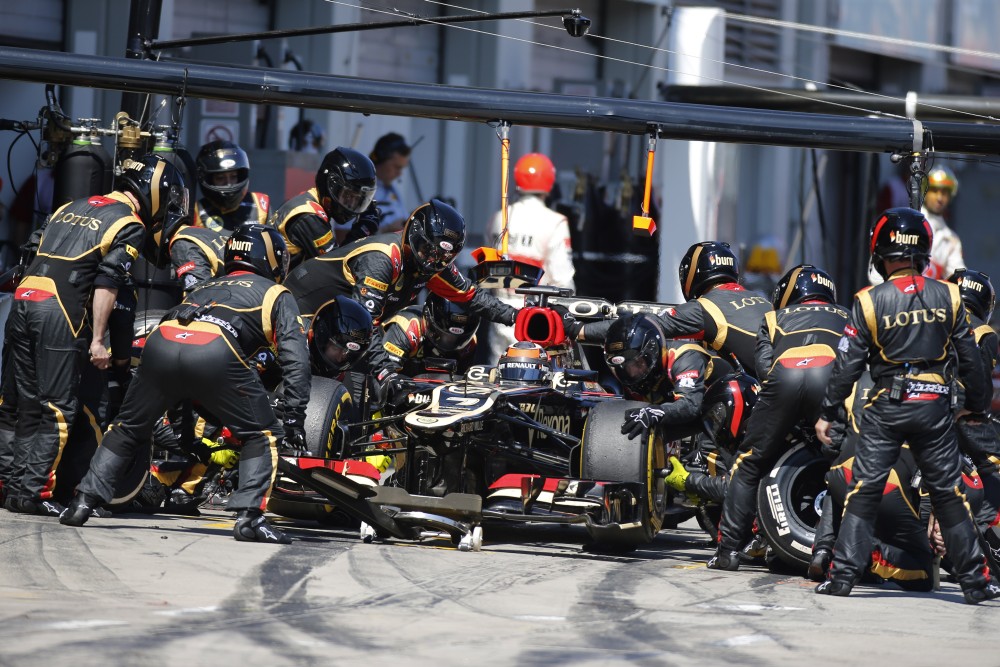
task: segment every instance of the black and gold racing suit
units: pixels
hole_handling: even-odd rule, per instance
[[[224,273],[224,260],[226,236],[209,228],[190,226],[184,226],[175,233],[168,244],[172,268],[187,293],[197,284]]]
[[[206,198],[202,198],[197,202],[194,212],[194,225],[206,228],[227,236],[242,224],[266,224],[270,213],[270,202],[268,194],[253,192],[248,192],[234,209],[224,212]]]
[[[667,341],[666,348],[665,373],[654,380],[650,388],[639,387],[637,391],[625,390],[625,396],[657,404],[666,413],[660,423],[664,442],[699,434],[703,430],[702,421],[703,400],[707,388],[723,377],[733,372],[732,366],[725,360],[710,354],[701,343],[689,341]],[[691,468],[685,483],[688,491],[704,499],[721,503],[726,492],[727,480],[725,473],[727,466],[719,463],[728,459],[724,453],[714,450],[698,453],[697,460],[704,470]]]
[[[277,229],[285,239],[291,259],[291,266],[296,266],[306,259],[325,255],[338,247],[338,241],[331,220],[319,201],[318,191],[313,188],[290,199],[271,214],[268,224]],[[379,212],[373,201],[367,210],[363,212],[342,241],[344,245],[365,237],[370,233],[378,229]]]
[[[667,337],[703,340],[709,347],[728,359],[730,354],[734,354],[746,373],[754,374],[754,352],[757,332],[764,314],[772,310],[769,300],[758,292],[747,290],[737,283],[724,283],[714,287],[701,297],[673,307],[657,317],[664,329]],[[612,321],[607,321],[587,324],[583,330],[583,343],[603,343],[607,331]]]
[[[36,257],[16,290],[14,305],[7,321],[6,337],[17,390],[17,419],[9,497],[37,503],[51,498],[56,482],[55,471],[77,413],[81,371],[87,359],[91,329],[87,310],[95,287],[117,291],[128,283],[128,272],[143,243],[145,229],[128,197],[115,191],[106,196],[95,196],[70,202],[52,214],[43,232]]]
[[[989,529],[1000,525],[1000,434],[998,434],[996,423],[990,419],[968,417],[960,419],[957,424],[959,446],[963,453],[970,457],[981,477],[984,488],[984,501],[976,515],[977,526],[994,542],[1000,543],[1000,539],[988,534]],[[988,387],[992,387],[992,373],[998,360],[998,336],[991,326],[970,313],[976,342],[982,359],[984,381]]]
[[[473,364],[477,341],[475,336],[461,349],[449,352],[438,350],[427,336],[427,324],[421,307],[408,307],[389,318],[382,327],[381,346],[369,353],[369,365],[377,375],[385,371],[401,373],[409,377],[428,372],[424,360],[430,358],[454,360],[457,364],[455,373],[462,374]]]
[[[439,273],[424,276],[411,268],[412,260],[402,242],[402,232],[376,235],[337,249],[323,256],[310,259],[291,271],[285,284],[295,296],[303,317],[308,320],[321,308],[340,295],[351,297],[363,305],[371,314],[376,324],[384,322],[413,302],[424,287],[450,301],[467,304],[470,311],[490,321],[513,325],[517,310],[484,291],[480,290],[452,264]]]
[[[180,400],[191,399],[200,411],[204,411],[229,428],[235,438],[243,443],[239,466],[239,489],[229,498],[228,510],[264,509],[275,476],[278,440],[283,436],[282,422],[276,417],[254,362],[260,354],[276,353],[282,368],[284,383],[285,420],[303,421],[310,388],[309,360],[305,336],[294,299],[285,288],[264,277],[240,270],[197,285],[181,305],[174,308],[147,338],[137,371],[116,422],[109,427],[102,445],[113,456],[95,456],[90,471],[79,486],[80,491],[106,502],[111,498],[116,477],[136,449],[148,443],[158,419]]]
[[[787,449],[787,436],[798,423],[810,429],[817,419],[836,355],[835,351],[849,316],[848,310],[838,305],[819,302],[806,302],[766,313],[757,334],[756,355],[757,374],[762,378],[762,388],[749,419],[741,450],[734,463],[720,524],[720,549],[728,552],[741,549],[750,536],[756,509],[757,488],[761,480]]]
[[[950,395],[949,361],[953,352],[957,357],[959,374],[966,388],[965,407],[975,413],[986,412],[989,399],[972,328],[957,285],[924,278],[911,269],[894,272],[885,283],[856,293],[851,318],[838,345],[838,353],[820,414],[828,423],[836,419],[841,405],[868,364],[876,386],[864,414],[843,517],[829,575],[831,581],[853,587],[869,564],[877,508],[893,465],[898,460],[902,443],[906,440],[923,475],[958,581],[964,590],[981,588],[991,582],[963,490],[959,454]]]

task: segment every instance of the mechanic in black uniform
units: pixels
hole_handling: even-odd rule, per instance
[[[649,314],[625,314],[613,321],[607,333],[604,348],[605,360],[612,373],[622,385],[624,397],[652,403],[648,408],[633,412],[621,430],[631,439],[648,434],[651,429],[664,428],[664,440],[675,440],[699,433],[703,429],[702,410],[706,389],[733,372],[732,366],[723,359],[711,355],[700,342],[671,340],[666,336],[659,318]],[[678,491],[690,491],[708,499],[716,499],[720,502],[725,490],[725,480],[687,470],[678,458],[671,456],[672,476],[666,482]],[[708,465],[714,469],[716,458],[712,455]]]
[[[17,387],[18,419],[14,444],[14,459],[6,508],[15,511],[57,516],[63,509],[50,500],[56,480],[53,474],[77,412],[81,366],[88,361],[102,371],[110,365],[109,352],[104,342],[108,323],[119,289],[126,285],[129,269],[142,248],[144,235],[187,213],[187,191],[177,170],[168,161],[149,156],[142,160],[125,162],[120,191],[70,202],[52,214],[41,237],[37,253],[17,289],[6,332]]]
[[[312,318],[308,332],[308,337],[311,363],[313,374],[336,379],[362,358],[369,350],[374,330],[374,324],[370,313],[356,301],[346,296],[338,296],[327,304]]]
[[[827,579],[816,587],[817,594],[848,596],[870,560],[875,517],[888,474],[899,456],[902,441],[907,441],[919,466],[965,599],[970,605],[1000,596],[1000,586],[991,578],[962,489],[961,466],[950,396],[949,364],[952,353],[957,355],[959,374],[966,390],[964,410],[982,415],[989,405],[980,356],[958,286],[920,276],[929,261],[932,236],[930,225],[920,212],[905,207],[886,210],[871,229],[870,246],[873,267],[887,282],[857,292],[850,321],[838,346],[838,354],[815,429],[819,440],[829,447],[831,423],[868,362],[876,389],[864,413],[853,470],[853,478]]]
[[[279,230],[285,239],[291,254],[293,268],[306,259],[327,254],[338,246],[369,236],[377,232],[381,215],[374,201],[376,186],[375,169],[370,159],[359,151],[339,146],[325,156],[316,175],[315,186],[289,200],[271,214],[269,224]],[[343,239],[339,239],[334,225],[346,225],[356,220]]]
[[[479,316],[469,311],[464,304],[452,302],[437,294],[432,293],[427,296],[423,308],[412,306],[405,308],[390,318],[383,326],[380,349],[374,350],[370,358],[370,364],[377,373],[386,368],[411,377],[428,371],[423,361],[428,358],[449,359],[457,362],[456,373],[463,374],[472,365],[477,343],[476,334],[480,320]]]
[[[465,305],[470,313],[488,320],[510,325],[514,323],[517,310],[478,288],[452,264],[465,243],[465,220],[457,210],[438,200],[432,200],[415,209],[401,231],[378,235],[304,262],[290,273],[287,286],[296,298],[303,316],[307,321],[323,306],[338,296],[351,296],[370,312],[376,324],[382,324],[414,301],[424,287],[448,300]],[[381,347],[377,330],[375,347]]]
[[[787,448],[787,435],[798,423],[813,424],[817,418],[836,355],[835,350],[850,313],[836,303],[836,290],[833,280],[826,272],[812,265],[806,264],[794,267],[781,278],[774,291],[773,304],[776,310],[766,312],[759,328],[756,347],[756,373],[762,380],[762,390],[747,427],[747,435],[730,473],[730,481],[719,527],[720,539],[715,556],[708,563],[709,568],[733,571],[739,569],[741,548],[750,537],[756,511],[757,488],[763,476],[770,470]]]
[[[181,225],[169,237],[167,249],[171,266],[186,293],[199,283],[225,273],[224,260],[226,243],[229,236],[209,228],[189,225]]]
[[[687,301],[658,316],[667,338],[691,338],[701,340],[724,357],[734,354],[747,373],[753,373],[756,333],[764,314],[771,310],[771,303],[763,294],[743,288],[738,282],[740,276],[738,262],[727,243],[712,241],[696,243],[688,249],[679,266],[679,277],[683,295]],[[589,323],[584,326],[564,314],[567,335],[586,343],[601,344],[610,322]]]
[[[227,236],[239,226],[246,223],[266,224],[270,213],[270,202],[267,194],[249,191],[250,166],[248,156],[242,148],[230,141],[216,140],[202,146],[196,158],[197,177],[203,196],[194,207],[193,222],[195,226],[204,227]]]
[[[925,592],[933,588],[934,555],[927,537],[927,520],[921,518],[919,491],[912,487],[916,464],[908,446],[903,444],[899,458],[888,475],[875,522],[872,552],[861,581],[875,577],[894,582],[906,590]],[[826,578],[840,524],[845,498],[851,487],[856,448],[860,437],[860,424],[874,384],[869,374],[864,372],[854,386],[831,430],[832,445],[822,447],[825,455],[835,457],[826,476],[828,490],[823,498],[820,519],[816,527],[812,558],[806,575],[818,583]]]
[[[976,515],[976,523],[994,549],[1000,546],[1000,539],[990,529],[1000,522],[1000,442],[995,423],[989,418],[974,418],[970,415],[959,419],[957,424],[959,446],[962,452],[971,458],[981,477],[984,488],[984,501]],[[957,269],[948,280],[958,285],[963,301],[972,321],[974,335],[983,363],[983,379],[987,387],[992,387],[992,373],[998,361],[998,336],[989,323],[995,304],[995,291],[987,274],[969,269]]]
[[[111,499],[115,481],[137,449],[149,441],[155,424],[167,409],[183,399],[191,399],[227,427],[242,444],[239,468],[239,488],[229,498],[228,509],[238,512],[234,533],[236,540],[289,543],[288,536],[269,525],[262,514],[276,473],[277,444],[283,437],[283,448],[298,451],[304,449],[304,416],[311,381],[305,333],[293,298],[280,283],[287,273],[288,253],[281,236],[273,228],[257,225],[244,225],[231,236],[226,249],[226,275],[197,285],[184,302],[170,311],[155,331],[148,336],[137,371],[117,421],[108,430],[71,505],[60,519],[66,525],[83,526],[92,508]],[[252,361],[262,351],[276,352],[283,371],[284,424],[278,420]]]

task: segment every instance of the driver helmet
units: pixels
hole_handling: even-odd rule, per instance
[[[649,315],[644,313],[634,314],[629,313],[621,316],[610,326],[605,340],[604,351],[605,360],[615,378],[625,386],[631,389],[636,390],[645,385],[650,378],[660,377],[665,372],[667,354],[666,337],[660,325]]]
[[[444,270],[453,262],[464,246],[466,234],[466,224],[463,217],[457,210],[440,200],[433,199],[414,210],[405,224],[403,238],[419,273],[423,275],[431,275]]]
[[[548,354],[542,346],[536,343],[525,341],[518,341],[508,347],[505,353],[501,356],[497,366],[500,380],[505,381],[541,384],[548,382],[551,371]]]
[[[333,373],[339,373],[345,371],[361,357],[369,347],[373,332],[373,322],[371,314],[358,302],[346,296],[340,295],[330,302],[321,307],[312,320],[309,336],[310,355],[315,365]]]
[[[231,211],[237,207],[249,190],[250,165],[246,152],[233,142],[217,139],[202,146],[196,159],[197,174],[198,182],[204,194],[205,199],[222,211]]]
[[[426,328],[425,338],[436,351],[443,353],[453,353],[465,349],[473,339],[480,323],[480,317],[467,309],[464,305],[450,301],[439,295],[432,293],[427,296],[423,311]]]
[[[320,204],[330,217],[338,224],[346,224],[368,208],[376,194],[376,175],[374,165],[368,157],[356,150],[344,147],[338,147],[325,156],[316,175],[315,183]]]
[[[750,414],[759,397],[761,386],[753,377],[745,373],[734,373],[722,377],[713,383],[707,390],[703,399],[702,416],[705,430],[714,440],[716,445],[731,453],[736,452],[745,433]]]

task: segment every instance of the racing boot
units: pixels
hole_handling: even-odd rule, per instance
[[[823,548],[819,548],[814,551],[808,567],[807,574],[808,578],[817,582],[822,582],[826,576],[830,564],[832,560],[832,553],[829,549]]]
[[[745,545],[741,553],[741,558],[744,563],[760,562],[765,560],[769,546],[762,532],[755,532],[750,542]]]
[[[60,503],[53,500],[39,500],[21,499],[18,508],[14,511],[24,514],[32,514],[38,516],[45,516],[58,517],[67,509]]]
[[[843,581],[831,579],[827,579],[821,583],[814,589],[817,594],[837,596],[845,597],[850,595],[853,586]]]
[[[984,586],[976,588],[964,590],[963,593],[966,603],[974,605],[984,601],[995,599],[1000,597],[1000,585],[994,580],[991,577]]]
[[[273,527],[265,518],[262,511],[257,509],[242,510],[238,515],[234,527],[234,538],[238,541],[252,541],[276,544],[291,544],[291,538],[285,533]]]
[[[712,558],[708,561],[707,566],[709,569],[713,569],[729,571],[738,571],[740,564],[740,551],[725,549],[720,545]]]
[[[101,505],[101,500],[95,496],[84,493],[78,493],[71,501],[69,505],[59,517],[60,523],[64,525],[79,527],[84,525],[90,517],[94,515],[94,511]]]

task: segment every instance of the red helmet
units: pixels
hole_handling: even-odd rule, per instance
[[[531,153],[520,158],[515,165],[514,176],[517,187],[524,192],[538,192],[549,193],[554,185],[556,173],[554,165],[548,157],[539,153]]]

